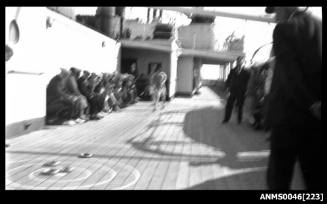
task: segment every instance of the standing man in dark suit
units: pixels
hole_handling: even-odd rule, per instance
[[[321,114],[321,100],[322,93],[321,89],[322,67],[322,30],[321,21],[313,17],[308,13],[302,11],[297,7],[266,7],[266,13],[276,13],[276,18],[277,24],[273,33],[273,51],[275,55],[275,65],[270,93],[267,116],[270,123],[271,131],[271,150],[268,167],[267,180],[269,189],[276,190],[285,190],[290,188],[294,168],[296,160],[298,159],[301,167],[307,190],[318,190],[322,188],[322,157],[321,152],[322,134],[320,114]]]
[[[244,103],[245,99],[246,88],[250,77],[250,72],[244,69],[244,56],[241,56],[237,58],[237,64],[235,68],[231,70],[226,82],[226,87],[229,91],[229,95],[226,106],[224,119],[222,123],[227,123],[229,120],[231,116],[233,108],[235,102],[238,109],[238,121],[239,125],[242,122],[243,108]]]

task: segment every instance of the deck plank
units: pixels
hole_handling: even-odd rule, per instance
[[[158,148],[161,152],[170,154],[171,153],[170,148],[173,145],[169,143],[172,139],[174,136],[174,130],[177,129],[174,124],[173,124],[176,119],[174,114],[171,114],[169,118],[163,120],[164,128],[163,132],[166,136],[160,141],[158,141],[163,143],[159,144]],[[160,162],[156,169],[152,179],[151,180],[148,185],[147,189],[159,190],[161,189],[161,185],[164,179],[169,168],[170,159],[168,159]],[[169,125],[165,125],[166,122]]]
[[[136,189],[142,190],[147,189],[151,182],[160,163],[160,157],[156,156],[154,160],[150,160],[145,170],[145,171],[135,186],[135,190]],[[147,148],[152,148],[150,149],[154,152],[151,154],[156,155],[155,152],[157,152],[158,148],[157,144],[155,143],[165,140],[163,139],[169,135],[166,134],[167,128],[167,127],[156,126],[161,122],[166,120],[168,116],[161,117],[159,114],[159,118],[155,121],[154,126],[151,131],[152,131],[152,134],[148,137],[151,138],[151,139]]]
[[[176,187],[176,185],[178,173],[180,162],[180,157],[176,156],[175,157],[174,159],[170,159],[168,166],[168,168],[164,176],[163,175],[164,178],[160,187],[160,189],[165,190],[174,190]],[[174,128],[174,132],[170,134],[174,136],[170,138],[171,145],[167,148],[167,151],[173,153],[171,154],[176,155],[181,154],[183,143],[181,143],[183,138],[183,133],[181,129],[182,128]],[[183,122],[183,117],[180,116],[180,112],[177,110],[175,114],[175,120],[178,122]]]
[[[6,189],[143,189],[216,189],[220,190],[235,189],[266,189],[264,175],[267,167],[268,145],[263,132],[256,132],[249,128],[245,124],[237,125],[233,116],[229,124],[224,125],[218,124],[223,115],[222,100],[209,89],[204,87],[199,95],[189,98],[176,98],[167,104],[165,109],[153,113],[150,102],[140,102],[119,112],[110,114],[101,120],[73,126],[56,126],[6,140],[10,145],[6,150]],[[50,160],[57,160],[83,171],[76,170],[66,176],[31,179],[31,172],[39,170],[41,164]],[[77,155],[83,152],[93,153],[94,157],[87,159],[78,159]],[[85,179],[77,180],[86,175]]]

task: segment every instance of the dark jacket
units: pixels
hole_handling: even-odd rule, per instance
[[[322,46],[322,29],[321,22],[308,14],[302,13],[295,16],[290,21],[277,24],[273,33],[273,49],[276,61],[271,87],[267,119],[271,126],[300,126],[312,124],[317,122],[310,113],[309,109],[312,104],[317,101],[321,101],[321,90]]]
[[[247,92],[247,96],[258,98],[264,97],[263,96],[264,92],[265,78],[266,77],[263,71],[264,71],[262,67],[252,67],[251,69],[249,82],[248,83]]]
[[[66,84],[66,89],[68,93],[73,95],[80,96],[81,94],[78,88],[78,86],[76,78],[72,75],[70,75],[67,80],[65,86]]]
[[[85,96],[88,99],[92,98],[94,94],[92,93],[88,87],[88,83],[86,78],[82,77],[77,80],[78,88],[80,90],[81,94]]]
[[[47,104],[50,104],[59,100],[64,100],[69,98],[69,94],[65,91],[65,84],[67,79],[63,79],[61,75],[59,74],[58,74],[51,79],[47,87],[46,94],[47,98]]]
[[[231,94],[233,94],[237,96],[244,96],[246,92],[247,86],[250,76],[250,72],[244,69],[241,70],[239,74],[236,70],[236,68],[235,68],[231,70],[226,81],[226,88],[228,88]]]

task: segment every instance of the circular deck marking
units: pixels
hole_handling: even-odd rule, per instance
[[[52,180],[51,179],[56,177],[57,180],[58,178],[63,177],[68,174],[66,173],[60,173],[60,172],[52,176],[51,175],[49,176],[39,175],[44,168],[37,169],[39,170],[34,171],[28,175],[29,179],[33,179],[37,181],[44,181],[44,179],[48,177],[48,180]],[[66,182],[73,182],[82,180],[86,179],[92,174],[89,170],[83,171],[83,169],[79,167],[78,167],[73,170],[78,172],[84,174],[83,176],[75,179],[66,179],[56,181],[59,183]],[[24,165],[20,166],[23,167]]]
[[[69,178],[69,173],[60,173],[53,175],[40,175],[40,172],[46,167],[41,167],[45,160],[22,160],[20,161],[15,161],[7,163],[6,182],[12,188],[34,189],[39,190],[48,189],[52,189],[52,186],[48,187],[51,182],[58,184],[63,184],[69,182],[69,184],[63,188],[66,189],[83,189],[101,185],[106,185],[115,178],[127,173],[132,176],[133,180],[126,182],[124,182],[120,185],[109,188],[115,190],[120,190],[125,189],[133,185],[137,182],[140,177],[140,172],[133,167],[126,164],[116,164],[111,162],[103,164],[91,163],[87,161],[82,163],[78,163],[78,167],[75,167],[73,171],[76,175],[80,175],[75,178]],[[35,167],[35,166],[39,167],[35,171],[35,168],[29,170],[27,168],[26,172],[23,172],[29,181],[37,181],[40,186],[33,185],[23,184],[18,181],[12,181],[15,177],[10,178],[10,174],[18,171],[22,168],[26,167]],[[107,175],[105,179],[101,179],[100,181],[95,181],[88,180],[93,174]],[[70,164],[75,161],[63,161],[63,166]],[[45,180],[48,186],[42,186]],[[14,165],[14,167],[10,169],[10,165]],[[82,184],[86,181],[89,181],[84,184]],[[68,178],[65,179],[66,174]],[[57,187],[53,187],[54,189]],[[80,183],[81,185],[77,184]]]

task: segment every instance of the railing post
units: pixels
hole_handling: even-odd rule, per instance
[[[193,33],[193,49],[197,48],[196,47],[196,33]]]

